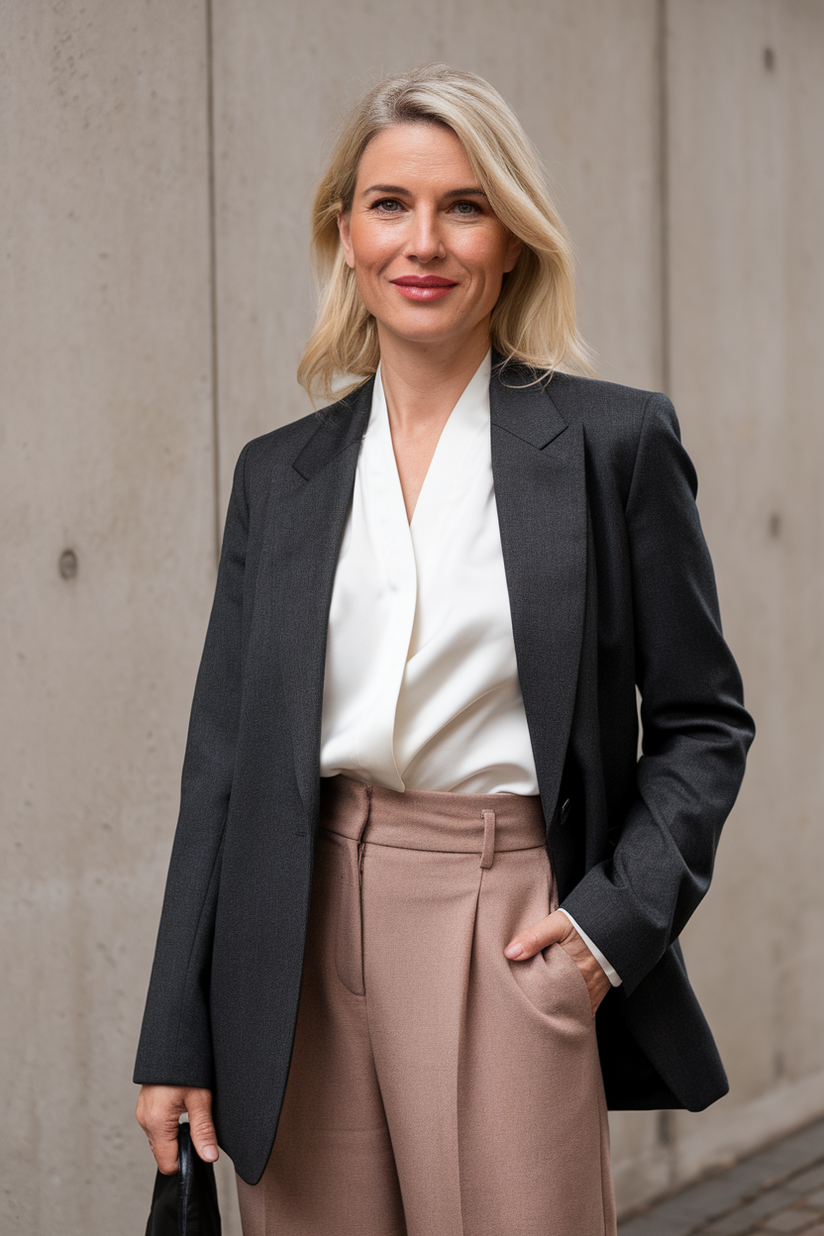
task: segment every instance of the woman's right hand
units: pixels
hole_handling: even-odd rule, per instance
[[[179,1117],[188,1111],[192,1142],[200,1158],[207,1162],[214,1162],[218,1157],[217,1141],[211,1115],[212,1097],[210,1089],[161,1085],[142,1085],[138,1099],[136,1113],[138,1122],[146,1133],[160,1172],[168,1176],[178,1171],[178,1131]]]

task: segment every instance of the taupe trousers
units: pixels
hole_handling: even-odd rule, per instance
[[[237,1182],[245,1236],[614,1236],[615,1218],[609,1162],[607,1117],[588,991],[576,964],[558,944],[525,963],[509,962],[502,951],[515,932],[546,914],[555,905],[539,798],[409,791],[403,794],[337,777],[325,782],[296,1038],[285,1100],[272,1156],[258,1186]]]

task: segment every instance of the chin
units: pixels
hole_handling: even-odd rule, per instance
[[[382,329],[394,336],[396,339],[414,344],[431,344],[446,343],[453,339],[461,338],[466,332],[466,320],[445,322],[431,319],[435,315],[429,315],[429,321],[416,320],[391,321],[385,318],[377,320]]]
[[[434,331],[404,332],[392,330],[392,334],[396,340],[414,346],[431,346],[446,345],[452,342],[458,342],[462,337],[455,332]]]

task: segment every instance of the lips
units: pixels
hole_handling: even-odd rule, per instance
[[[428,276],[408,276],[402,277],[392,280],[394,284],[401,286],[428,287],[446,287],[455,286],[455,281],[433,275]]]
[[[396,287],[402,295],[408,299],[420,301],[430,301],[441,298],[446,295],[456,286],[456,282],[439,276],[431,275],[429,276],[405,276],[389,281]]]

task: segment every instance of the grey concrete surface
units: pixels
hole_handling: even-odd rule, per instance
[[[824,215],[824,175],[819,138],[824,126],[824,6],[803,2],[676,0],[667,4],[667,154],[671,393],[700,476],[699,506],[714,558],[726,633],[739,659],[758,732],[742,794],[724,833],[712,889],[683,937],[687,962],[730,1073],[731,1094],[704,1114],[676,1113],[660,1119],[630,1114],[613,1119],[618,1194],[626,1205],[652,1187],[668,1188],[824,1111],[824,999],[812,975],[820,964],[824,927],[820,874],[824,861],[821,698],[824,619],[821,462],[824,451],[824,353],[824,264],[817,238]]]
[[[824,1120],[797,1131],[732,1166],[671,1196],[619,1224],[619,1236],[692,1236],[701,1233],[707,1236],[745,1236],[767,1232],[795,1232],[817,1236],[824,1225]]]
[[[623,1210],[681,1184],[824,1112],[824,995],[812,976],[821,969],[824,764],[820,757],[824,590],[821,491],[824,268],[821,255],[824,7],[815,0],[534,0],[400,4],[272,4],[262,0],[42,0],[0,0],[0,151],[5,174],[0,212],[8,290],[0,308],[0,570],[4,716],[0,757],[4,1014],[0,1031],[0,1231],[11,1236],[104,1236],[143,1229],[153,1168],[132,1116],[131,1066],[172,832],[187,711],[214,578],[214,528],[242,442],[309,409],[292,377],[313,306],[306,254],[308,204],[341,111],[382,72],[435,58],[484,73],[512,102],[547,161],[580,257],[582,321],[606,378],[651,387],[669,385],[701,477],[699,504],[714,555],[727,633],[740,660],[759,728],[748,780],[722,844],[714,887],[684,939],[688,963],[731,1073],[731,1095],[706,1113],[614,1113],[612,1120],[616,1191]],[[218,1169],[226,1209],[231,1203],[231,1164]]]
[[[134,1115],[130,1073],[170,844],[188,706],[214,577],[205,44],[201,3],[113,4],[108,0],[3,4],[0,75],[4,295],[0,304],[0,373],[2,377],[2,479],[0,483],[0,567],[3,727],[0,748],[2,927],[0,1130],[0,1230],[7,1236],[105,1236],[143,1230],[153,1172]],[[76,554],[76,575],[64,579],[58,563],[68,548]]]

